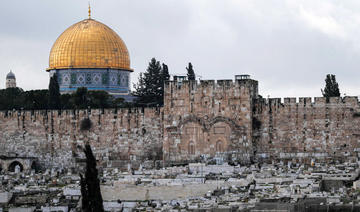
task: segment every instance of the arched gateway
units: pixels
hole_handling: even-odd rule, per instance
[[[258,98],[258,82],[251,79],[246,74],[246,77],[236,77],[235,81],[229,80],[202,80],[199,82],[195,80],[186,81],[186,77],[174,77],[174,81],[169,81],[165,83],[164,94],[164,106],[162,110],[164,119],[164,137],[163,146],[164,160],[169,161],[175,161],[192,160],[203,156],[208,157],[230,154],[241,157],[241,160],[247,158],[248,162],[254,152],[251,148],[253,132],[252,115],[254,99]]]
[[[190,116],[182,120],[176,128],[168,128],[167,133],[172,136],[167,138],[173,146],[174,151],[170,150],[168,157],[174,160],[192,160],[204,155],[211,156],[209,157],[219,154],[235,151],[244,143],[243,138],[246,137],[245,128],[237,125],[233,120],[223,117],[215,117],[211,119],[198,118],[194,116]]]
[[[18,172],[16,171],[22,172],[24,169],[23,165],[18,161],[14,161],[11,163],[10,164],[8,168],[8,171],[11,172]]]

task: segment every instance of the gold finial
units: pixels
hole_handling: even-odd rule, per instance
[[[88,4],[88,18],[91,19],[91,12],[90,1]]]

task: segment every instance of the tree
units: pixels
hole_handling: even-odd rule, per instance
[[[86,87],[81,87],[77,89],[76,92],[72,94],[72,96],[71,100],[73,105],[78,109],[83,109],[87,108],[88,104],[88,96],[87,94],[88,92]]]
[[[80,180],[82,199],[82,211],[89,212],[100,212],[104,211],[103,205],[103,201],[100,188],[100,181],[98,177],[98,171],[96,167],[96,160],[93,154],[91,147],[89,143],[88,142],[85,146],[84,152],[86,157],[86,167],[85,176],[84,178],[82,174],[80,174]]]
[[[163,83],[164,82],[169,80],[170,79],[170,75],[168,70],[168,66],[166,64],[162,63],[162,67],[161,74]]]
[[[50,109],[60,109],[61,107],[60,93],[59,88],[58,80],[57,75],[55,72],[51,78],[50,77],[49,90],[49,94],[48,105]]]
[[[336,79],[335,75],[329,74],[326,77],[325,81],[326,83],[324,90],[321,89],[323,96],[328,98],[331,97],[340,97],[340,92],[338,84],[336,81]]]
[[[169,72],[168,67],[167,65],[163,63],[162,65],[161,76],[160,85],[161,83],[161,101],[160,105],[163,105],[164,98],[165,86],[165,82],[170,80],[170,76]]]
[[[193,67],[191,63],[189,63],[187,69],[186,67],[187,71],[187,74],[189,82],[191,80],[196,80],[195,77],[195,73],[193,69]]]
[[[114,98],[112,102],[112,106],[116,108],[117,107],[123,107],[125,104],[125,99],[120,97],[118,98]]]
[[[11,110],[15,109],[20,110],[18,109],[32,110],[47,109],[48,107],[48,90],[46,89],[40,90],[36,90],[24,91],[20,88],[16,87],[17,88],[9,88],[1,90],[0,91],[0,110]]]
[[[105,91],[91,91],[87,92],[87,98],[89,101],[88,103],[91,108],[107,108],[111,106],[110,104],[111,102],[112,96]]]
[[[82,211],[87,212],[100,212],[104,211],[103,205],[103,201],[100,188],[100,181],[98,177],[98,171],[96,165],[96,159],[93,153],[90,145],[88,140],[86,140],[84,151],[86,158],[86,164],[85,177],[80,173],[80,182],[82,198]],[[82,120],[80,124],[80,131],[87,133],[91,130],[92,126],[91,120],[87,117]]]
[[[61,103],[62,109],[70,109],[74,108],[74,102],[72,98],[72,95],[70,94],[62,94],[60,98],[61,99]]]
[[[0,110],[6,110],[19,109],[23,108],[23,96],[24,92],[21,88],[15,87],[17,88],[9,88],[1,90],[0,91]]]
[[[85,109],[89,106],[93,108],[107,108],[116,106],[113,96],[104,91],[88,91],[87,88],[82,87],[77,89],[75,93],[69,94],[64,94],[60,95],[60,93],[55,91],[57,86],[53,90],[53,85],[57,83],[53,82],[55,78],[52,77],[49,85],[49,89],[24,91],[19,87],[14,88],[0,89],[0,110],[18,110],[22,109],[29,110],[56,109]],[[122,104],[120,100],[116,103],[121,103],[121,105],[127,104],[123,102]],[[131,104],[126,105],[131,107]]]
[[[47,109],[48,108],[49,98],[49,94],[48,90],[44,89],[42,90],[32,90],[23,92],[22,97],[22,104],[24,108],[24,109],[33,110]],[[55,108],[58,109],[60,108]]]
[[[162,96],[163,98],[163,89],[162,91],[163,84],[162,86],[163,78],[161,72],[162,69],[159,61],[158,61],[154,58],[152,58],[145,73],[139,75],[138,83],[134,86],[135,90],[134,94],[139,98],[135,101],[139,104],[144,105],[162,105],[163,101]]]
[[[144,77],[142,72],[140,72],[137,84],[134,84],[134,87],[135,91],[133,92],[135,96],[139,97],[137,98],[139,99],[136,101],[140,101],[140,98],[145,95],[145,82]]]

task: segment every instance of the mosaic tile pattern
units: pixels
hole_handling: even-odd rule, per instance
[[[113,92],[124,93],[131,91],[129,87],[130,72],[126,70],[97,69],[68,69],[66,70],[56,70],[57,75],[61,92],[65,92],[74,91],[79,87],[86,87],[90,90],[104,90]]]

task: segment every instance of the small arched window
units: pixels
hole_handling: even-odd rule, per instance
[[[195,155],[195,146],[194,142],[190,141],[189,144],[188,151],[189,155]]]
[[[223,142],[219,140],[218,142],[217,140],[216,147],[216,152],[223,152],[224,151],[223,146]]]

